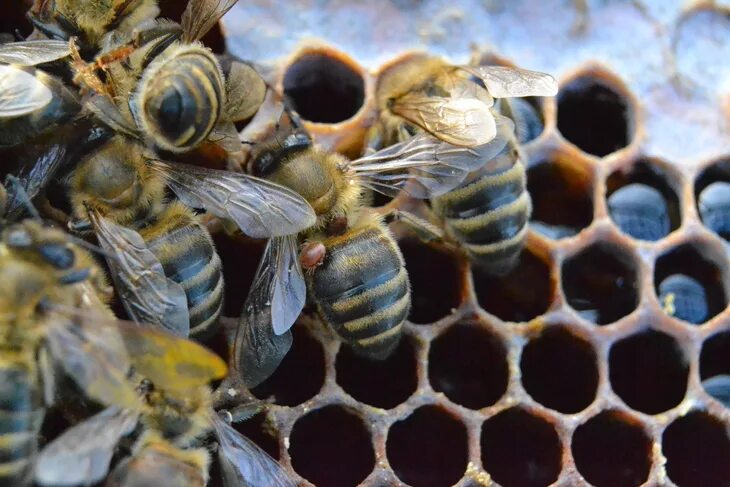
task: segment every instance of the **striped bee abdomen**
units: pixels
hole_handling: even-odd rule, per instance
[[[408,277],[400,251],[387,229],[379,224],[374,224],[350,231],[343,235],[325,240],[326,254],[323,264],[310,275],[310,290],[324,320],[348,343],[359,353],[378,359],[384,359],[395,349],[400,339],[402,326],[410,311],[410,295]]]
[[[174,151],[184,151],[194,148],[208,137],[219,119],[225,94],[221,71],[212,53],[199,46],[174,46],[159,56],[163,59],[152,64],[145,72],[139,91],[141,97],[140,110],[136,113],[143,128],[151,132],[156,142],[164,149]]]
[[[460,242],[475,263],[491,274],[500,275],[508,272],[515,266],[525,242],[527,231],[527,225],[531,211],[531,200],[527,191],[525,169],[516,151],[509,150],[497,157],[502,160],[499,164],[488,163],[485,167],[458,188],[434,199],[432,205],[435,211],[444,218],[448,230],[455,239]],[[506,169],[494,170],[495,166],[502,168],[505,161],[509,162]]]
[[[44,415],[44,409],[38,379],[34,372],[21,364],[2,361],[0,365],[0,487],[15,487],[29,483],[34,458],[37,451],[37,437]]]
[[[167,277],[180,284],[186,292],[190,318],[191,336],[198,339],[207,337],[214,333],[223,304],[224,285],[221,261],[216,251],[212,240],[206,229],[196,223],[175,228],[148,242],[149,249],[158,257]]]

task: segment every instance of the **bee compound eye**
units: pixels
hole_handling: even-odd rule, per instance
[[[58,269],[64,270],[73,267],[75,259],[74,251],[64,244],[51,243],[53,244],[44,244],[39,247],[39,254],[45,261]]]

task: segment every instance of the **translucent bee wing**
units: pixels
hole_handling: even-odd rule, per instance
[[[159,260],[149,249],[141,236],[134,230],[114,223],[91,210],[89,216],[101,247],[117,258],[107,260],[114,281],[122,302],[130,317],[140,323],[146,323],[160,327],[176,335],[185,337],[189,335],[190,323],[186,293],[180,284],[166,277],[162,265]]]
[[[243,233],[254,238],[267,238],[295,234],[313,225],[316,220],[314,210],[300,195],[281,185],[241,173],[201,168],[184,164],[168,164],[161,161],[153,161],[151,166],[165,177],[170,187],[181,201],[192,208],[202,208],[216,216],[234,221]]]
[[[6,118],[23,116],[41,109],[50,103],[53,97],[51,90],[34,75],[14,66],[0,65],[0,117]]]
[[[139,137],[137,130],[127,121],[112,100],[107,96],[98,94],[90,95],[83,107],[90,112],[100,121],[116,132],[135,138]]]
[[[517,68],[501,66],[460,66],[461,69],[477,77],[483,81],[489,94],[495,98],[538,96],[555,96],[558,91],[558,84],[554,77],[545,73]]]
[[[483,145],[491,141],[496,136],[496,126],[494,117],[488,105],[476,98],[459,96],[451,97],[430,96],[421,92],[411,92],[400,97],[392,103],[391,109],[394,113],[414,124],[441,140],[457,146],[472,147]]]
[[[212,421],[219,441],[218,458],[221,468],[224,486],[229,487],[245,486],[296,487],[296,483],[280,465],[265,452],[252,442],[239,433],[214,413]]]
[[[706,392],[717,400],[721,402],[725,407],[730,408],[730,375],[724,374],[711,377],[703,381],[702,384]]]
[[[139,406],[139,397],[127,376],[131,363],[123,340],[114,328],[102,325],[102,315],[96,312],[93,318],[76,313],[70,316],[60,316],[47,328],[46,339],[50,352],[54,359],[88,396],[104,404],[137,410]],[[72,313],[76,310],[68,310]]]
[[[158,329],[143,326],[130,322],[115,320],[114,325],[122,339],[136,371],[156,384],[163,384],[166,390],[175,391],[183,391],[206,384],[213,380],[220,379],[226,375],[227,367],[224,361],[217,355],[203,346],[193,341],[175,336]]]
[[[239,135],[234,123],[226,121],[217,124],[210,133],[207,140],[215,144],[221,148],[227,153],[234,154],[242,151],[243,145],[239,137]]]
[[[271,256],[269,265],[273,264],[274,279],[271,296],[272,318],[272,324],[275,335],[280,335],[289,330],[299,316],[305,304],[306,298],[306,285],[302,269],[299,263],[298,256],[296,235],[277,237],[270,239],[265,257]]]
[[[190,0],[181,18],[181,23],[183,31],[183,42],[192,42],[201,39],[237,2],[237,0]]]
[[[294,237],[279,237],[270,240],[258,268],[246,300],[234,341],[234,366],[248,387],[254,387],[269,377],[276,369],[290,349],[292,342],[292,336],[289,330],[303,307],[306,296],[306,288],[296,254],[296,245]],[[294,269],[295,276],[284,276],[290,269]]]
[[[29,41],[24,41],[8,43],[0,45],[0,63],[24,66],[33,66],[58,60],[70,55],[71,51],[68,41],[54,40],[33,40]]]
[[[90,418],[68,429],[45,447],[38,457],[35,469],[35,479],[38,484],[58,487],[95,484],[106,476],[116,446],[120,439],[131,432],[137,423],[139,414],[129,410],[110,407]]]
[[[226,77],[226,92],[225,119],[229,121],[236,121],[248,119],[255,114],[260,106],[263,102],[266,92],[266,87],[265,83],[259,74],[249,65],[236,61],[234,61]]]
[[[412,197],[425,199],[445,193],[459,185],[471,171],[477,170],[500,153],[513,137],[514,125],[507,117],[497,116],[496,120],[497,134],[490,142],[473,148],[456,146],[435,139],[429,135],[423,134],[351,162],[348,167],[363,185],[375,191],[394,196],[401,191],[405,191]]]

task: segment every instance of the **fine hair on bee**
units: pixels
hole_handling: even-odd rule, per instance
[[[87,222],[89,207],[116,225],[130,228],[139,233],[147,248],[157,258],[166,276],[182,287],[188,310],[190,334],[197,338],[209,337],[215,331],[223,304],[224,283],[221,262],[210,235],[192,210],[178,201],[168,201],[165,194],[166,182],[164,177],[150,167],[140,147],[133,142],[122,137],[116,137],[83,160],[69,177],[69,191],[74,217]]]
[[[542,131],[541,119],[529,103],[517,97],[535,95],[553,95],[557,89],[554,80],[546,74],[500,66],[459,67],[450,65],[440,58],[416,54],[387,69],[381,74],[376,91],[379,121],[371,136],[371,142],[387,145],[409,137],[414,133],[425,131],[453,144],[477,147],[488,137],[503,139],[506,143],[500,153],[487,159],[456,188],[431,200],[431,208],[443,222],[448,238],[459,243],[472,261],[488,273],[498,275],[506,274],[516,265],[526,240],[531,203],[526,187],[526,172],[519,145],[534,138]]]
[[[4,228],[0,245],[0,448],[2,452],[0,466],[0,485],[25,486],[29,481],[37,448],[38,436],[46,405],[52,403],[54,379],[53,362],[65,358],[44,343],[55,306],[71,308],[90,306],[100,312],[106,312],[104,303],[107,286],[105,276],[88,254],[69,242],[66,235],[59,230],[48,228],[33,219]],[[95,297],[94,305],[85,305],[89,292]],[[77,356],[75,360],[86,360]]]
[[[100,121],[126,134],[144,141],[148,146],[174,153],[181,153],[193,150],[205,142],[224,141],[220,144],[230,153],[241,149],[234,123],[251,117],[263,101],[266,89],[263,79],[248,65],[238,61],[227,64],[225,72],[212,51],[198,41],[235,4],[235,0],[212,2],[208,0],[190,0],[182,16],[181,25],[161,20],[136,32],[133,36],[114,36],[92,63],[87,63],[76,54],[73,65],[76,73],[75,80],[82,88],[99,96],[87,106]]]
[[[109,1],[87,0],[35,0],[28,13],[28,18],[37,31],[46,38],[68,41],[72,36],[77,38],[86,56],[93,56],[102,46],[106,37],[113,33],[123,36],[127,36],[140,25],[156,18],[160,12],[156,0],[113,0]]]
[[[370,189],[392,195],[405,190],[414,197],[427,198],[442,194],[456,186],[489,155],[494,156],[507,143],[502,138],[486,143],[477,151],[440,141],[427,134],[422,134],[352,161],[314,144],[299,121],[298,116],[285,106],[275,134],[269,139],[255,145],[248,166],[252,174],[292,189],[309,203],[316,215],[316,221],[303,231],[284,237],[269,240],[247,299],[234,342],[233,365],[248,387],[255,386],[271,374],[291,346],[291,328],[302,309],[308,295],[325,324],[359,354],[375,359],[384,359],[391,354],[399,342],[410,308],[410,291],[403,256],[382,216],[369,208]]]

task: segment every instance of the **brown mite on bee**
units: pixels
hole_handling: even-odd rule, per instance
[[[307,242],[301,247],[299,260],[302,267],[305,271],[309,271],[321,265],[325,259],[326,249],[324,245],[320,242]]]

